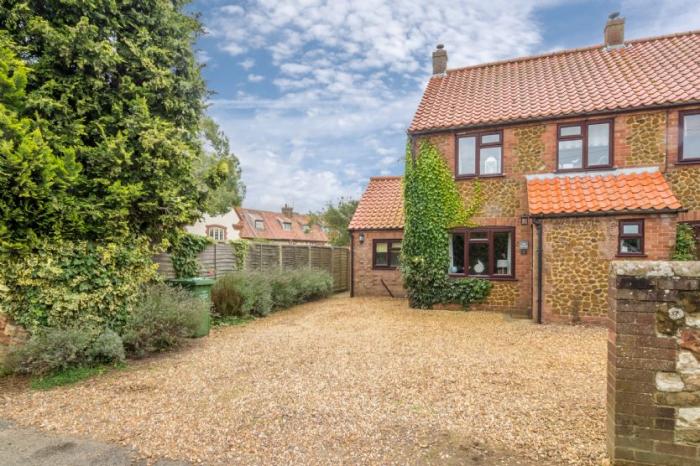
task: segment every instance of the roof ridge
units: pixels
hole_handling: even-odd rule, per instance
[[[523,62],[539,59],[563,55],[578,53],[590,50],[596,50],[605,48],[604,44],[596,44],[587,46],[542,53],[540,54],[529,55],[500,60],[461,67],[447,69],[445,73],[458,72],[474,69],[507,64]],[[625,45],[662,40],[689,35],[700,34],[700,29],[686,31],[657,36],[652,36],[625,41]],[[432,79],[445,77],[437,75],[430,78]],[[620,48],[612,50],[623,50],[626,48]]]

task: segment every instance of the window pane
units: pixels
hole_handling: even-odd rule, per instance
[[[579,126],[569,126],[565,127],[561,127],[560,130],[560,134],[562,137],[569,136],[580,136],[581,134],[581,127]]]
[[[610,150],[609,146],[610,136],[609,132],[610,130],[609,123],[603,123],[588,126],[588,166],[594,166],[609,165],[610,161]]]
[[[700,115],[687,115],[684,117],[683,130],[683,159],[700,159]]]
[[[390,265],[394,267],[398,267],[400,262],[401,246],[401,242],[393,242],[391,246],[391,261]]]
[[[623,224],[622,231],[623,235],[636,235],[640,234],[640,231],[639,224]]]
[[[582,168],[582,140],[566,140],[564,141],[559,141],[559,169],[573,169]]]
[[[493,133],[495,134],[482,135],[481,144],[492,144],[499,143],[500,141],[500,134],[498,133]]]
[[[494,273],[497,275],[512,275],[512,249],[511,232],[496,232],[493,234],[495,261],[496,268]]]
[[[488,253],[489,247],[488,243],[469,243],[469,275],[485,275],[489,273],[489,264]]]
[[[476,174],[476,137],[463,137],[458,139],[458,174]]]
[[[489,147],[480,149],[480,174],[484,175],[493,174],[501,174],[501,147]]]
[[[379,242],[375,244],[375,266],[388,266],[388,244],[385,242]]]
[[[630,254],[641,253],[641,240],[639,237],[634,239],[622,239],[621,242],[620,252],[623,254]]]
[[[460,234],[452,234],[450,241],[450,252],[451,262],[449,272],[452,273],[464,273],[464,235]]]

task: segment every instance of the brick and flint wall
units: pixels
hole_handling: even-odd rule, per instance
[[[617,261],[612,263],[609,279],[608,402],[608,451],[613,465],[700,465],[700,262],[635,261]]]

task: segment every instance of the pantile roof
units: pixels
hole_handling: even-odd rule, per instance
[[[404,227],[402,178],[398,176],[371,177],[369,183],[361,198],[357,208],[349,225],[349,230],[392,229],[399,229]]]
[[[593,113],[700,101],[700,30],[673,35],[630,41],[622,48],[607,49],[601,45],[450,70],[444,75],[433,76],[430,80],[409,129],[411,133],[426,131]]]
[[[529,214],[534,216],[545,215],[614,212],[667,211],[676,211],[683,208],[660,171],[642,170],[636,171],[628,170],[618,174],[588,174],[564,176],[529,176],[527,183],[527,190]]]
[[[240,230],[240,237],[246,239],[262,239],[276,241],[307,242],[312,242],[325,243],[329,241],[328,237],[319,225],[309,225],[309,217],[305,215],[295,214],[288,217],[279,212],[266,211],[239,207],[235,209],[241,221],[235,226]],[[261,231],[255,227],[255,220],[262,220],[264,227]],[[286,222],[291,223],[290,230],[285,230],[283,226]],[[303,230],[305,225],[308,225],[308,231]]]

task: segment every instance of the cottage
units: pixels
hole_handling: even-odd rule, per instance
[[[539,321],[571,321],[603,322],[607,312],[607,279],[610,260],[621,258],[644,260],[670,259],[678,221],[692,224],[700,231],[700,31],[624,42],[624,18],[611,17],[605,27],[602,45],[455,69],[447,69],[447,52],[441,44],[433,54],[433,73],[408,131],[414,145],[425,139],[437,146],[453,171],[455,184],[466,199],[479,181],[487,198],[475,220],[477,228],[458,228],[450,232],[450,275],[483,277],[493,281],[493,291],[482,309],[526,313]],[[354,295],[402,295],[397,259],[404,224],[396,206],[402,203],[399,178],[372,178],[351,223]]]

